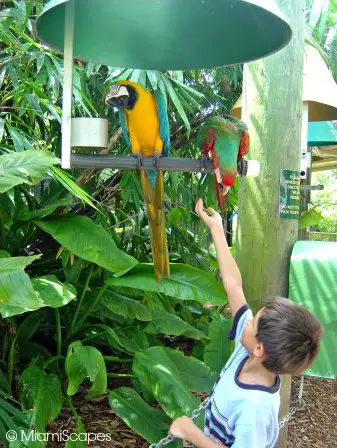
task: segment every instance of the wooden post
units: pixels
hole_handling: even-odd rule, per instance
[[[255,311],[263,306],[264,302],[275,295],[288,297],[288,279],[290,255],[298,233],[298,221],[294,219],[280,219],[278,214],[280,169],[286,169],[299,171],[301,151],[301,133],[304,44],[304,0],[275,0],[283,14],[289,21],[293,31],[292,40],[284,49],[271,56],[245,65],[244,72],[243,107],[243,120],[247,123],[251,139],[250,157],[259,160],[261,164],[260,177],[240,180],[238,212],[237,260],[243,277],[245,294],[251,306]],[[281,392],[281,418],[288,412],[290,392],[290,379],[286,377]],[[279,448],[286,448],[287,426],[280,432]]]

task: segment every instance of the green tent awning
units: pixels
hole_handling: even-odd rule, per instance
[[[337,319],[337,242],[310,241],[297,241],[294,246],[291,257],[289,280],[289,298],[298,304],[304,306],[316,316],[321,322],[325,330],[321,339],[320,350],[316,359],[312,365],[305,373],[306,375],[327,378],[337,378],[337,358],[336,341]]]
[[[337,128],[333,121],[323,121],[319,122],[309,122],[308,127],[308,147],[316,146],[320,147],[321,146],[332,146],[337,145]]]

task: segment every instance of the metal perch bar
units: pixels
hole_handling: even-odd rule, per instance
[[[154,157],[143,157],[140,162],[136,157],[132,156],[117,156],[95,155],[71,154],[71,167],[75,168],[114,168],[118,169],[151,170],[173,171],[188,172],[203,172],[212,173],[214,169],[212,160],[206,158],[196,159],[183,158],[165,157],[159,157],[157,161]],[[240,160],[238,164],[238,175],[246,175],[248,161],[244,160]]]

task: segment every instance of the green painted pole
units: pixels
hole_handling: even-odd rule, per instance
[[[75,5],[74,0],[70,0],[65,7],[66,13],[65,11],[64,56],[64,78],[63,93],[62,116],[62,152],[61,165],[65,169],[70,169],[71,141],[71,125],[72,103],[73,65],[73,53],[74,31],[75,9]]]
[[[288,296],[288,287],[289,265],[292,248],[297,238],[299,222],[295,219],[279,219],[279,189],[280,169],[286,169],[299,171],[301,147],[302,93],[304,42],[304,0],[275,0],[280,10],[289,19],[293,32],[293,38],[287,46],[276,54],[246,65],[244,69],[243,120],[247,123],[251,139],[250,158],[259,160],[261,165],[260,177],[243,179],[240,183],[238,213],[239,218],[237,242],[237,260],[243,277],[244,289],[248,302],[255,311],[263,306],[264,302],[273,296]],[[290,377],[285,377],[282,382],[280,418],[284,417],[289,410],[290,387]],[[287,425],[280,433],[279,448],[286,448]]]

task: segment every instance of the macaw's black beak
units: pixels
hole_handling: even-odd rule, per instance
[[[128,95],[116,96],[113,95],[109,96],[109,94],[108,94],[105,101],[106,104],[115,107],[120,108],[127,107],[129,99],[129,97]]]
[[[126,86],[121,85],[117,84],[113,84],[110,89],[105,99],[105,103],[108,105],[119,108],[123,108],[128,107],[129,99],[130,99],[129,92]]]

